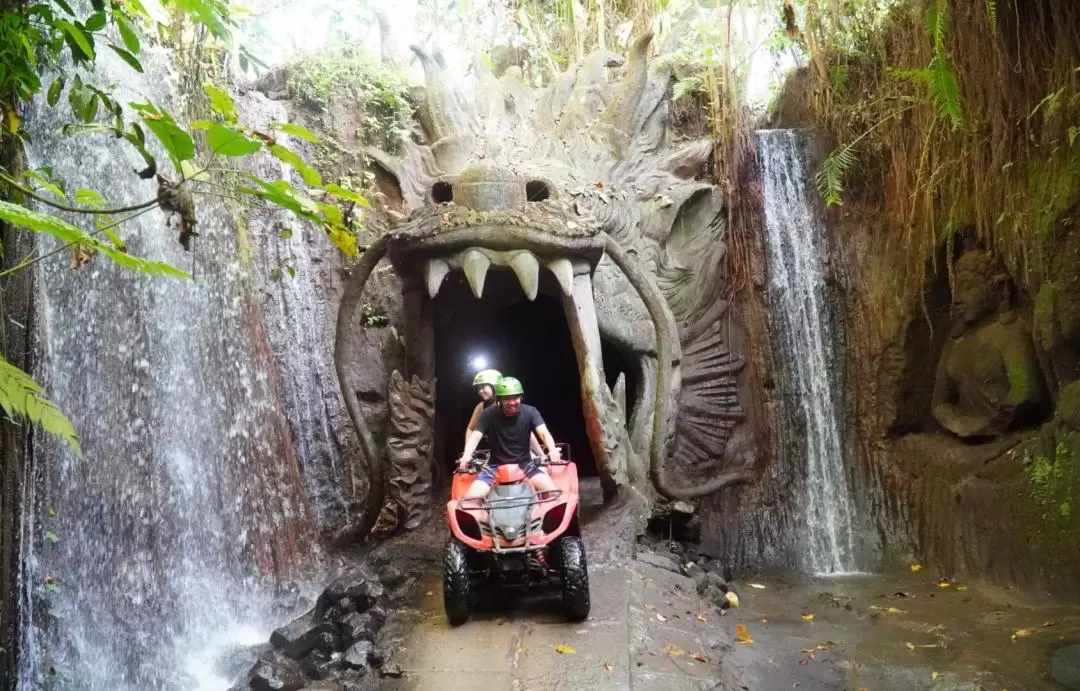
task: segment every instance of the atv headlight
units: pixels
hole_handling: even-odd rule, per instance
[[[472,539],[477,540],[481,539],[481,531],[477,520],[473,515],[459,509],[454,512],[458,525],[463,534]]]

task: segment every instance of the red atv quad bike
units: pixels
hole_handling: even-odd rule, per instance
[[[445,610],[451,627],[464,624],[471,614],[475,587],[485,583],[505,587],[523,587],[533,591],[559,586],[561,590],[563,610],[567,619],[576,622],[585,621],[591,609],[586,558],[580,533],[578,476],[576,464],[569,460],[552,463],[545,458],[540,463],[559,489],[538,493],[531,487],[521,467],[515,463],[495,467],[495,481],[487,497],[480,499],[462,499],[477,475],[489,466],[489,452],[477,450],[467,470],[455,471],[447,513],[452,534],[445,548],[443,593]],[[570,458],[568,445],[559,444],[564,459]]]

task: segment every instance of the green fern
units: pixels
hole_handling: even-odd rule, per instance
[[[928,84],[931,96],[938,107],[940,116],[947,117],[951,122],[954,130],[959,128],[963,123],[961,100],[958,84],[954,74],[940,56],[935,56],[930,63]]]
[[[847,174],[857,161],[855,141],[836,149],[827,155],[815,177],[819,191],[825,200],[826,207],[837,205],[842,205],[842,198],[845,180]]]
[[[945,50],[945,40],[948,32],[949,14],[949,6],[947,0],[935,0],[928,8],[926,20],[926,28],[933,41],[935,56],[944,58]]]
[[[990,26],[995,29],[997,28],[997,9],[995,0],[985,0],[985,5],[987,17]]]
[[[0,356],[0,406],[9,417],[16,418],[29,419],[31,423],[40,424],[45,431],[64,440],[77,455],[82,455],[76,431],[71,421],[64,415],[56,404],[44,397],[42,387],[27,374]]]

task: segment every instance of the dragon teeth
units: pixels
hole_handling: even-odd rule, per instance
[[[434,299],[438,293],[443,282],[446,276],[450,271],[450,265],[445,261],[436,259],[427,261],[424,268],[425,276],[425,280],[430,299]]]
[[[563,258],[558,258],[547,263],[547,267],[556,278],[565,296],[570,297],[572,292],[573,278],[573,267],[569,259]]]
[[[535,299],[539,288],[539,262],[531,252],[523,251],[514,255],[509,264],[517,276],[527,298],[531,301]]]

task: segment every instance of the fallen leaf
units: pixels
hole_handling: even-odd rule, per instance
[[[705,663],[709,662],[707,658],[700,654],[696,654],[691,657],[695,660],[702,663]]]
[[[1052,619],[1050,619],[1043,623],[1042,627],[1045,628],[1056,626],[1057,624],[1056,620]]]
[[[496,625],[501,626],[505,624],[505,620],[501,618],[499,618],[495,620]]]
[[[913,572],[917,572],[921,570],[923,568],[921,564],[914,563],[910,565],[910,570]]]
[[[664,652],[669,655],[674,657],[678,657],[684,655],[685,651],[678,646],[672,643],[669,643],[664,646]]]
[[[575,632],[575,633],[581,635],[579,634],[584,634],[588,633],[588,630],[586,629],[580,629]]]
[[[576,653],[575,649],[569,646],[563,645],[556,645],[555,648],[556,651],[561,654],[574,654]]]
[[[705,623],[707,622],[705,616],[699,614],[696,618],[699,621]]]
[[[942,579],[937,582],[937,586],[940,588],[948,588],[952,586],[951,580],[946,579]]]
[[[814,615],[812,614],[807,614],[805,612],[802,616],[803,621],[808,622],[810,622],[814,620]]]
[[[613,665],[609,663],[603,663],[604,670],[609,672],[613,670]]]
[[[747,629],[743,623],[739,623],[736,628],[736,633],[740,643],[753,643],[753,640]]]
[[[428,591],[424,594],[427,596],[433,596],[433,592],[432,591]]]
[[[800,660],[798,664],[801,665],[806,665],[809,661],[808,659],[804,658]]]
[[[749,583],[749,587],[756,589],[765,589],[766,587],[765,585],[753,583]]]
[[[961,592],[966,591],[968,590],[968,586],[964,585],[958,585],[956,589]]]
[[[1011,637],[1014,641],[1019,638],[1027,638],[1032,636],[1033,632],[1028,629],[1018,629],[1013,633]]]
[[[939,674],[937,671],[933,671],[932,674],[932,681],[936,681],[939,676]]]
[[[725,598],[731,607],[737,608],[740,606],[738,597],[733,591],[729,591],[725,594]]]
[[[659,613],[656,613],[656,619],[659,621],[664,622],[668,619]]]
[[[646,603],[645,606],[646,609],[652,611],[650,610],[655,610],[655,605],[649,604],[651,603]]]
[[[913,643],[909,642],[905,642],[906,647],[911,650],[915,650],[917,648],[916,647]]]
[[[820,644],[816,646],[816,649],[820,651],[827,651],[831,650],[831,645],[829,644]]]

